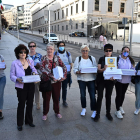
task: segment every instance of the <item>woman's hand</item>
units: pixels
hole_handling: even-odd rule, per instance
[[[77,71],[76,74],[81,74],[81,71]]]
[[[65,78],[61,78],[59,81],[61,82],[65,80]]]
[[[104,72],[106,70],[108,66],[106,65],[104,65]]]
[[[16,79],[19,83],[23,84],[22,79],[18,78]]]
[[[112,81],[114,81],[115,80],[115,78],[114,80],[112,76],[110,79]]]

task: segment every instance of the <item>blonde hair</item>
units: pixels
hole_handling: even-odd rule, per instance
[[[82,45],[80,49],[80,52],[85,48],[87,47],[89,52],[90,50],[88,46],[89,45]]]

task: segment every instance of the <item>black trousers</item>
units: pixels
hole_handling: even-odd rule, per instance
[[[109,114],[111,109],[111,97],[114,85],[114,82],[109,80],[102,80],[99,84],[98,82],[97,89],[98,91],[97,96],[98,94],[97,99],[97,114],[100,114],[102,102],[103,97],[103,93],[104,89],[106,89],[105,93],[106,101],[106,113]]]
[[[25,123],[33,123],[32,111],[33,107],[33,101],[34,97],[35,87],[34,83],[27,83],[23,85],[25,86],[24,87],[23,89],[17,88],[16,87],[18,100],[17,116],[17,124],[18,126],[22,126],[24,121],[24,116],[25,102],[26,104],[26,110],[25,119]]]
[[[116,82],[115,86],[116,90],[116,97],[115,101],[116,103],[116,107],[117,111],[119,111],[121,106],[123,105],[124,100],[126,91],[128,87],[129,83],[124,84],[119,82]]]

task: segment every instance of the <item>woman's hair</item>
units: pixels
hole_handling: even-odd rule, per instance
[[[132,65],[135,66],[135,62],[131,56],[129,54],[128,56]],[[128,48],[130,52],[130,48],[128,46],[124,46],[122,49],[122,53],[124,49],[127,48]]]
[[[26,59],[28,57],[29,51],[25,45],[23,44],[19,44],[14,50],[16,58],[19,59],[19,54],[21,50],[25,50],[26,52]]]
[[[30,44],[34,43],[36,47],[36,43],[32,41],[28,43],[28,47],[30,47]]]
[[[55,46],[54,43],[48,43],[46,47],[46,49],[49,47],[53,47],[54,50]]]
[[[90,50],[88,46],[89,45],[82,45],[80,49],[80,52],[85,48],[87,47],[89,52]]]

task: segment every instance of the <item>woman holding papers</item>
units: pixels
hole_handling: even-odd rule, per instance
[[[116,91],[116,100],[115,98],[116,106],[116,110],[115,115],[118,117],[116,118],[122,119],[124,114],[125,114],[125,113],[122,107],[124,100],[126,91],[130,82],[131,82],[131,76],[127,75],[123,75],[121,80],[117,80],[116,85],[115,83]],[[130,50],[127,46],[126,46],[122,48],[122,52],[121,54],[118,58],[118,69],[134,69],[135,65],[135,63],[133,59],[131,58],[129,54]]]
[[[55,55],[59,56],[67,68],[67,78],[63,81],[62,82],[62,96],[63,104],[66,108],[68,105],[67,101],[66,103],[67,89],[67,84],[70,83],[71,85],[72,79],[71,81],[71,76],[72,62],[72,58],[70,52],[67,52],[65,49],[65,42],[61,41],[57,43],[58,51],[54,53]]]
[[[73,70],[74,72],[77,76],[77,78],[80,90],[81,98],[81,103],[82,109],[81,116],[85,116],[86,112],[86,88],[87,86],[90,97],[90,107],[93,112],[91,116],[93,118],[95,117],[96,113],[96,104],[95,91],[96,93],[95,88],[95,82],[97,70],[96,68],[96,73],[91,72],[93,73],[88,73],[88,70],[87,73],[81,73],[81,69],[86,68],[96,67],[97,68],[96,59],[92,56],[89,56],[88,53],[90,51],[88,46],[87,45],[83,45],[80,50],[82,54],[82,56],[76,58],[75,62],[74,63],[74,70]]]
[[[19,44],[15,49],[15,55],[17,59],[18,60],[13,61],[10,72],[10,77],[13,82],[15,82],[15,88],[17,91],[18,102],[17,115],[17,129],[20,131],[22,131],[22,127],[24,120],[24,116],[25,102],[26,104],[25,122],[25,124],[29,124],[29,126],[34,127],[36,126],[33,123],[33,119],[32,112],[33,104],[34,92],[35,88],[34,83],[23,83],[21,77],[24,76],[35,74],[37,74],[37,72],[34,66],[34,61],[32,60],[28,60],[27,58],[29,51],[26,46],[22,45],[24,44]]]
[[[104,46],[104,50],[105,56],[101,57],[100,58],[98,64],[98,72],[96,81],[97,85],[98,94],[97,101],[97,110],[96,117],[94,119],[95,123],[96,122],[98,121],[100,117],[101,105],[102,105],[103,93],[104,89],[106,89],[106,95],[105,93],[106,101],[106,116],[108,120],[112,121],[113,119],[110,113],[111,109],[111,98],[112,92],[114,85],[114,79],[112,78],[109,80],[104,80],[103,73],[106,70],[107,66],[106,64],[105,66],[105,57],[110,57],[112,56],[113,46],[111,44],[107,44]]]
[[[40,63],[42,56],[42,55],[36,52],[36,43],[34,42],[29,42],[28,45],[30,51],[28,57],[28,59],[30,59],[34,61],[34,65],[36,69],[38,69],[37,64]],[[40,101],[39,86],[40,82],[36,83],[35,84],[35,97],[36,109],[40,109]]]
[[[2,55],[0,55],[0,119],[3,119],[2,109],[3,109],[4,95],[4,90],[6,83],[6,77],[4,71],[6,68],[6,66],[4,62],[4,59]]]
[[[41,61],[41,65],[40,70],[42,73],[41,78],[44,82],[45,81],[51,80],[52,91],[44,92],[42,93],[43,99],[43,115],[42,120],[46,120],[47,119],[47,115],[49,111],[49,107],[51,95],[52,95],[53,103],[53,107],[56,117],[61,118],[63,118],[62,117],[59,111],[59,101],[61,86],[61,82],[65,80],[67,75],[67,69],[63,62],[62,61],[59,56],[54,55],[54,44],[52,43],[48,43],[46,49],[47,49],[47,53],[46,55],[42,57]],[[58,66],[62,67],[63,71],[63,77],[60,78],[62,79],[55,79],[53,72],[53,69],[57,67]]]

